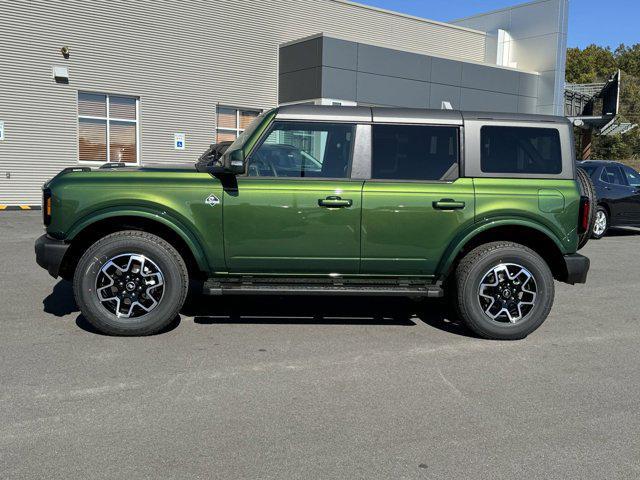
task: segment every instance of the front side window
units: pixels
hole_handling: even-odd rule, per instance
[[[79,162],[120,162],[138,164],[138,99],[134,97],[119,96],[95,93],[78,92],[79,151]]]
[[[452,178],[457,175],[459,149],[458,142],[459,135],[457,127],[424,126],[420,125],[373,125],[372,159],[372,179],[439,181]]]
[[[627,166],[624,166],[623,168],[628,181],[629,185],[636,187],[640,187],[640,174],[632,168]]]
[[[560,174],[562,170],[562,159],[560,139],[558,130],[549,128],[493,126],[482,126],[481,131],[481,171],[487,173],[528,174]]]
[[[240,135],[260,113],[259,110],[235,108],[231,107],[217,106],[216,139],[217,142],[228,141],[235,141]]]
[[[616,185],[626,185],[626,183],[622,171],[619,167],[615,166],[605,166],[601,174],[601,180],[606,183]]]
[[[282,177],[341,178],[348,178],[354,138],[354,125],[346,124],[313,123],[293,122],[274,122],[266,138],[252,154],[248,161],[248,176]]]

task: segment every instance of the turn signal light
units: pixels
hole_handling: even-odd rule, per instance
[[[43,216],[43,222],[45,226],[49,225],[51,221],[52,205],[51,190],[43,190],[43,202],[42,206]]]

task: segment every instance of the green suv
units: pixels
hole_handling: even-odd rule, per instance
[[[96,169],[82,167],[65,169],[44,186],[43,209],[46,234],[36,241],[36,261],[52,275],[72,280],[76,300],[83,315],[98,331],[119,335],[146,335],[161,331],[178,315],[190,289],[209,295],[362,295],[422,297],[450,297],[465,325],[482,337],[497,339],[521,339],[537,328],[549,314],[554,298],[554,279],[571,284],[585,282],[590,261],[576,252],[588,235],[591,212],[588,197],[582,197],[575,164],[571,123],[560,117],[367,107],[329,107],[298,105],[277,108],[263,113],[220,155],[204,156],[197,164],[135,167],[112,163]]]

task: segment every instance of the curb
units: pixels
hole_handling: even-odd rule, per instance
[[[0,205],[0,211],[5,211],[26,210],[41,210],[41,206],[39,205]]]

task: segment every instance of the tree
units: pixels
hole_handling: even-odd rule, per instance
[[[612,51],[607,47],[602,47],[595,45],[590,45],[584,49],[576,48],[571,48],[567,49],[566,81],[570,83],[593,83],[606,81],[615,71],[617,67],[616,59]]]
[[[640,124],[640,68],[640,44],[629,46],[622,44],[613,51],[608,47],[590,45],[584,49],[576,48],[570,48],[567,52],[566,81],[570,83],[592,83],[605,82],[620,68],[623,72],[623,88],[620,99],[620,120]],[[592,158],[620,160],[635,166],[640,167],[640,126],[625,135],[600,136],[594,136],[592,146]]]
[[[617,66],[628,74],[640,78],[640,44],[636,44],[630,47],[621,44],[616,50],[614,55],[616,60]]]

